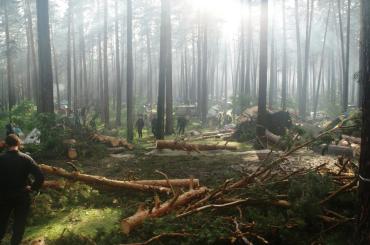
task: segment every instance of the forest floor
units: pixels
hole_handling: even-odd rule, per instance
[[[284,188],[275,191],[284,194],[298,204],[288,210],[270,206],[234,208],[223,210],[211,210],[180,218],[171,215],[146,221],[129,235],[122,234],[119,222],[135,213],[141,203],[148,207],[153,207],[153,194],[134,191],[114,191],[100,188],[96,189],[80,183],[70,183],[62,190],[42,190],[40,194],[33,197],[33,207],[25,237],[26,241],[43,240],[49,245],[106,244],[141,244],[156,235],[173,232],[191,234],[190,237],[163,238],[152,244],[245,244],[244,236],[237,237],[234,222],[229,218],[240,216],[240,221],[253,227],[256,233],[247,239],[255,244],[265,244],[265,238],[272,244],[310,244],[317,241],[321,244],[345,244],[350,237],[352,222],[341,224],[338,229],[332,229],[315,218],[320,211],[312,200],[318,201],[334,190],[326,177],[306,175],[291,179]],[[106,152],[99,156],[79,159],[73,162],[80,172],[120,180],[164,179],[156,170],[166,173],[169,178],[198,178],[201,186],[216,189],[228,180],[237,180],[261,167],[264,158],[271,155],[267,152],[255,153],[252,143],[231,142],[227,144],[238,146],[237,152],[221,151],[211,151],[203,153],[165,150],[159,151],[155,149],[155,140],[145,131],[144,138],[135,142],[135,150],[112,155]],[[284,172],[291,173],[305,169],[313,169],[324,164],[327,169],[336,169],[338,158],[333,156],[322,156],[304,148],[287,157],[283,164],[278,167]],[[336,210],[349,217],[353,217],[353,193],[349,192],[344,198],[335,200]],[[274,195],[275,190],[267,186],[260,188],[240,190],[243,194],[263,197]],[[49,159],[35,159],[40,163],[60,167],[72,171],[66,159]],[[191,143],[206,144],[226,144],[222,139],[213,138],[205,140],[187,141]],[[163,202],[170,198],[165,195],[159,196]],[[176,139],[175,135],[167,139]],[[56,178],[48,175],[48,179]],[[298,199],[293,195],[299,195]]]

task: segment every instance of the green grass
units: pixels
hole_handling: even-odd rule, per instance
[[[121,215],[120,211],[116,209],[107,208],[101,209],[90,209],[81,207],[59,213],[56,217],[47,221],[43,225],[33,226],[28,228],[25,237],[27,239],[34,239],[40,237],[45,237],[46,240],[52,241],[57,239],[64,233],[68,231],[72,231],[76,233],[82,234],[88,237],[94,238],[98,230],[103,230],[107,232],[115,228],[119,223],[119,219]]]

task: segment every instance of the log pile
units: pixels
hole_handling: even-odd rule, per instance
[[[156,148],[160,150],[166,149],[175,150],[181,150],[189,152],[195,151],[196,152],[206,151],[217,150],[226,150],[233,151],[237,150],[237,146],[230,146],[226,144],[223,145],[219,144],[212,145],[200,144],[191,144],[183,142],[174,141],[158,140],[156,143]]]
[[[99,134],[95,134],[91,136],[91,139],[95,141],[109,145],[111,147],[124,147],[129,150],[133,150],[134,146],[131,144],[127,142],[127,140],[121,138],[110,136],[103,135]]]

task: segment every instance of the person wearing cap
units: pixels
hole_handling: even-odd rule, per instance
[[[19,151],[19,149],[21,142],[18,136],[14,134],[11,134],[6,137],[5,142],[8,149],[6,153],[0,155],[0,244],[5,235],[9,221],[10,216],[13,212],[14,218],[12,232],[11,245],[20,245],[25,231],[27,217],[29,213],[31,204],[30,193],[39,191],[44,181],[44,176],[37,164],[31,157]],[[33,176],[34,181],[30,184],[29,175]]]

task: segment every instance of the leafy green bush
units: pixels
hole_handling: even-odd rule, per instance
[[[32,130],[35,127],[37,114],[37,109],[35,105],[34,105],[32,101],[23,101],[12,108],[11,113],[11,118],[14,123],[20,127],[23,131],[28,132]]]

